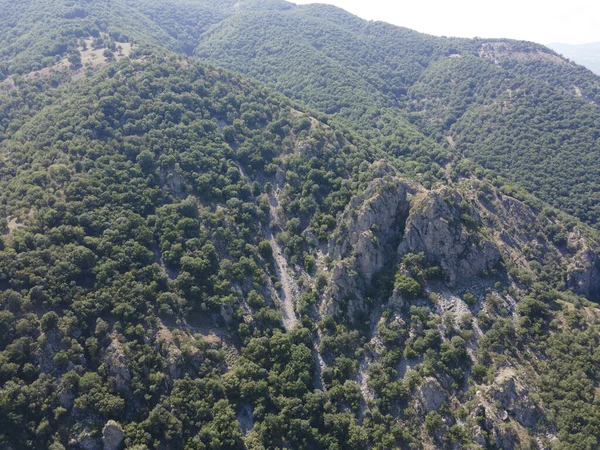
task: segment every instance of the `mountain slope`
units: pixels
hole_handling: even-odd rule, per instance
[[[109,2],[99,2],[56,0],[27,0],[20,2],[3,0],[0,4],[3,13],[0,19],[0,75],[24,74],[53,65],[69,54],[76,53],[79,42],[83,39],[103,37],[107,40],[98,45],[102,47],[110,47],[114,41],[121,42],[140,42],[160,48],[165,48],[176,51],[182,49],[181,45],[160,28],[135,9],[127,5],[126,0],[117,0]]]
[[[281,1],[221,2],[121,0],[108,3],[54,3],[60,8],[84,8],[75,23],[94,23],[98,51],[110,51],[95,65],[65,64],[64,57],[82,47],[78,40],[38,71],[39,48],[24,49],[19,63],[0,87],[0,448],[349,448],[546,448],[590,449],[599,446],[600,237],[597,231],[498,177],[499,172],[532,183],[542,175],[542,166],[524,166],[528,142],[542,142],[555,152],[554,167],[569,142],[589,150],[593,143],[595,77],[541,47],[526,43],[437,39],[388,25],[367,23],[332,7],[297,7]],[[197,54],[232,63],[273,87],[172,52],[189,53],[198,42]],[[508,152],[512,165],[504,167],[489,150],[515,129]],[[39,36],[74,35],[67,22],[46,9],[56,30],[36,29]],[[109,55],[115,42],[134,43],[129,55]],[[30,13],[19,16],[24,37],[31,28]],[[115,12],[124,37],[110,37]],[[462,153],[494,168],[487,172]],[[310,105],[303,106],[277,92],[284,92]],[[319,105],[333,114],[311,111]],[[321,67],[323,78],[310,78]]]
[[[269,84],[285,94],[323,111],[333,113],[349,127],[378,142],[391,155],[400,159],[427,184],[444,177],[440,169],[453,159],[469,158],[498,175],[519,183],[548,202],[592,224],[596,222],[598,215],[596,192],[597,135],[594,131],[599,112],[593,101],[598,94],[598,81],[583,69],[568,63],[541,46],[523,42],[462,40],[436,38],[386,24],[365,22],[333,7],[313,6],[297,7],[284,2],[175,2],[167,4],[139,0],[116,4],[110,9],[84,10],[86,17],[73,19],[79,28],[93,19],[98,23],[112,23],[114,12],[120,12],[119,38],[131,41],[161,43],[171,49],[189,53],[198,42],[197,54],[202,58],[248,74]],[[145,15],[152,22],[145,36],[140,35],[138,22],[126,18]],[[505,107],[496,99],[507,97],[511,107]],[[102,37],[108,27],[93,28]],[[113,45],[108,34],[104,34],[107,48]],[[578,116],[576,126],[568,117]],[[542,122],[531,121],[531,117],[543,118]],[[549,163],[553,170],[544,170]]]
[[[580,67],[566,61],[542,46],[526,42],[435,38],[391,25],[365,22],[337,8],[321,5],[296,6],[282,1],[221,2],[174,1],[167,4],[148,0],[117,0],[108,6],[101,3],[53,3],[31,0],[25,3],[7,3],[4,26],[5,57],[12,62],[2,70],[7,74],[53,65],[66,56],[77,58],[82,40],[96,35],[93,45],[113,49],[123,42],[146,44],[186,53],[194,52],[201,58],[253,76],[281,92],[319,110],[331,113],[402,161],[427,184],[444,177],[439,167],[467,158],[513,182],[517,182],[541,198],[593,225],[598,221],[597,176],[598,135],[594,131],[600,115],[596,102],[599,91],[598,79]],[[52,27],[31,28],[30,12],[35,9]],[[60,39],[52,37],[60,29]]]
[[[321,190],[313,190],[324,214],[339,208],[328,196],[327,178],[352,180],[354,176],[340,162],[352,157],[367,165],[370,156],[324,129],[309,139],[311,124],[256,84],[240,81],[236,76],[187,63],[161,61],[154,63],[126,62],[78,85],[34,116],[3,144],[2,184],[3,224],[1,279],[3,313],[2,346],[2,445],[20,448],[74,440],[81,446],[96,443],[104,422],[110,418],[127,425],[127,444],[206,445],[218,438],[226,449],[241,446],[241,435],[231,420],[233,408],[224,395],[223,374],[238,357],[239,349],[258,345],[269,337],[292,349],[300,345],[297,356],[268,360],[281,368],[295,360],[306,377],[301,384],[274,383],[290,397],[310,393],[312,360],[303,353],[307,336],[300,333],[285,335],[275,308],[278,303],[267,230],[275,226],[266,222],[269,195],[258,197],[274,174],[281,151],[299,146],[304,150],[292,154],[296,176],[325,167]],[[367,169],[355,185],[331,193],[342,200],[372,177]],[[161,424],[165,405],[180,428],[167,433]],[[192,389],[198,397],[194,418],[186,416]],[[311,165],[302,152],[319,152],[321,163]],[[258,180],[253,186],[240,172],[241,168]],[[302,243],[296,237],[285,245],[293,250]],[[43,405],[32,401],[38,394],[49,398]],[[16,427],[25,417],[30,427]],[[297,378],[297,371],[280,376]],[[186,400],[176,400],[183,389]]]
[[[597,128],[600,123],[600,110],[594,101],[596,89],[593,85],[586,90],[575,85],[559,87],[558,82],[550,83],[545,74],[551,73],[563,62],[534,58],[527,70],[536,75],[520,76],[511,62],[495,64],[477,57],[466,56],[459,58],[451,58],[431,64],[422,77],[409,91],[412,107],[436,133],[446,136],[455,150],[464,158],[470,158],[495,173],[517,182],[546,201],[594,225],[598,221],[600,199],[597,193],[598,166],[596,162],[600,151]],[[570,79],[566,75],[558,80]],[[585,91],[592,98],[585,98]]]
[[[600,286],[597,236],[590,230],[540,204],[530,207],[481,182],[464,180],[454,186],[429,189],[397,177],[395,163],[360,139],[346,140],[341,132],[299,112],[298,107],[251,81],[192,62],[157,58],[153,61],[120,61],[47,97],[29,97],[31,112],[38,98],[50,103],[28,118],[9,123],[10,137],[2,142],[1,213],[5,220],[0,255],[2,302],[0,415],[3,446],[21,448],[44,445],[94,447],[103,435],[113,433],[128,446],[250,448],[289,446],[363,448],[396,445],[471,445],[514,448],[555,439],[576,449],[595,441],[597,409],[590,400],[597,386],[597,307],[571,291],[596,299]],[[572,340],[580,343],[577,354],[563,346]]]
[[[196,51],[198,57],[257,78],[288,96],[320,110],[331,114],[370,139],[375,139],[393,156],[405,158],[407,165],[417,160],[426,167],[421,170],[423,181],[429,182],[438,176],[436,168],[431,166],[431,161],[443,166],[451,159],[450,152],[426,137],[409,121],[406,112],[397,104],[406,90],[418,77],[430,54],[443,54],[449,47],[419,33],[382,24],[369,24],[339,9],[323,5],[305,7],[291,7],[279,10],[259,10],[231,16],[204,34]]]

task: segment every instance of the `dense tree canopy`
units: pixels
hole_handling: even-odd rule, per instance
[[[574,293],[593,283],[598,264],[598,233],[564,211],[594,225],[598,220],[598,79],[542,47],[522,42],[436,38],[382,23],[368,23],[328,5],[296,6],[283,1],[31,0],[16,3],[0,0],[0,297],[0,448],[58,448],[100,446],[104,427],[116,420],[127,448],[259,449],[264,448],[534,448],[536,441],[551,448],[592,449],[599,446],[600,315],[591,285],[587,299]],[[427,216],[432,229],[448,229],[451,242],[439,242],[440,249],[460,245],[461,258],[496,244],[503,252],[490,268],[450,284],[444,274],[452,268],[411,247],[398,253],[398,243],[413,226],[403,209],[426,209],[437,200],[448,217]],[[387,224],[367,220],[396,206],[383,202],[401,176],[409,193]],[[384,265],[366,276],[353,265],[372,245],[383,245]],[[103,53],[100,63],[85,65],[86,45]],[[343,239],[356,239],[347,254],[335,249]],[[502,225],[494,214],[503,207],[512,214]],[[397,233],[388,241],[380,224]],[[216,68],[199,58],[243,73]],[[126,56],[118,47],[133,44]]]

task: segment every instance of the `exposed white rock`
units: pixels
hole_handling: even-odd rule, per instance
[[[105,357],[105,362],[109,370],[109,374],[115,378],[116,388],[119,392],[127,391],[129,388],[131,380],[131,375],[128,368],[125,354],[122,346],[118,339],[116,332],[112,336],[112,341],[107,350]]]
[[[425,379],[418,389],[419,400],[420,400],[423,407],[426,411],[438,411],[441,407],[443,403],[447,401],[447,397],[438,381],[430,377]]]
[[[109,420],[106,424],[103,430],[103,438],[102,436],[103,448],[105,450],[119,450],[121,447],[125,436],[124,432],[119,424],[113,420]]]

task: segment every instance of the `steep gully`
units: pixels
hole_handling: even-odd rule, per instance
[[[281,247],[273,235],[270,225],[275,219],[276,211],[279,204],[276,194],[269,194],[270,207],[269,216],[269,223],[265,227],[265,233],[271,245],[275,262],[275,269],[276,275],[282,286],[278,293],[281,305],[283,323],[287,331],[292,330],[297,324],[298,320],[294,308],[294,297],[298,295],[299,289],[289,272],[287,262],[283,254]]]
[[[282,314],[282,321],[284,326],[287,331],[291,331],[296,327],[298,320],[294,306],[294,300],[299,294],[300,290],[291,273],[291,270],[283,253],[281,246],[277,241],[270,225],[277,220],[277,210],[279,206],[278,195],[280,191],[280,186],[276,186],[273,192],[269,194],[269,220],[264,226],[265,234],[272,248],[274,264],[275,274],[281,285],[281,289],[277,292],[280,302],[280,307]],[[312,355],[315,362],[315,368],[316,370],[314,378],[315,387],[320,390],[324,389],[323,382],[323,370],[325,366],[324,360],[318,350],[320,342],[319,332],[315,332],[313,338],[313,346]],[[238,163],[240,174],[250,184],[251,180],[246,174],[241,165]]]
[[[298,320],[294,308],[294,297],[298,294],[299,289],[289,271],[288,266],[281,247],[275,238],[271,228],[271,223],[276,220],[277,209],[279,205],[278,199],[276,193],[269,193],[269,221],[264,227],[265,234],[272,248],[275,265],[275,273],[282,286],[278,293],[283,324],[287,331],[291,331],[297,324]],[[238,163],[239,172],[242,177],[247,180],[250,186],[251,180],[245,172],[242,166]]]

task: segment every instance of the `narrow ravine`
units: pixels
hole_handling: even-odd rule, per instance
[[[364,352],[359,361],[359,366],[358,371],[353,380],[358,383],[362,396],[361,400],[359,404],[358,415],[359,420],[362,424],[365,412],[369,409],[369,402],[374,399],[374,394],[368,385],[368,370],[373,363],[378,359],[377,355],[372,351],[365,348]],[[383,303],[380,299],[374,306],[370,316],[369,343],[374,343],[374,339],[376,338],[379,321],[383,313]]]
[[[298,320],[294,308],[294,300],[299,294],[300,290],[294,279],[290,274],[289,267],[281,247],[272,232],[270,224],[275,222],[277,210],[279,203],[276,194],[269,194],[269,224],[265,228],[265,232],[272,248],[275,265],[276,274],[282,286],[278,293],[280,300],[284,327],[289,331],[293,329],[297,324]],[[325,367],[325,363],[319,351],[320,337],[317,331],[313,337],[313,346],[312,355],[315,362],[315,372],[313,381],[316,389],[321,390],[325,390],[323,379],[323,371]]]
[[[298,294],[299,290],[293,278],[290,274],[288,264],[285,258],[281,247],[272,232],[270,225],[265,226],[265,232],[272,248],[276,275],[283,287],[277,292],[280,300],[283,322],[284,326],[288,331],[292,329],[296,326],[298,321],[294,307],[294,297]],[[270,209],[269,214],[269,224],[275,220],[276,213],[276,209],[279,205],[277,198],[274,194],[269,194]]]
[[[314,384],[316,389],[326,391],[323,378],[323,372],[326,366],[324,361],[319,351],[320,341],[320,336],[318,332],[313,333],[313,345],[312,356],[315,362],[315,373],[313,379]]]
[[[284,327],[288,331],[292,330],[296,326],[298,321],[294,307],[294,298],[299,294],[299,289],[289,271],[288,265],[282,250],[273,233],[270,224],[274,222],[276,217],[276,210],[279,204],[276,194],[272,193],[268,195],[270,208],[269,213],[269,220],[264,229],[267,238],[271,246],[273,253],[275,273],[277,278],[283,287],[277,292],[280,302],[280,309],[282,313],[282,319]],[[241,177],[247,180],[249,186],[251,181],[246,174],[239,162],[238,167]]]

